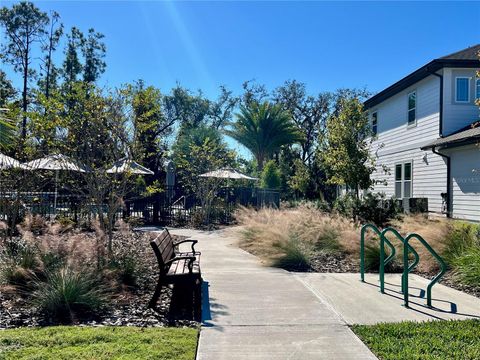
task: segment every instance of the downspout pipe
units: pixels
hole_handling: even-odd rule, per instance
[[[430,74],[431,74],[439,78],[440,80],[440,84],[439,105],[439,137],[443,137],[443,118],[444,98],[444,80],[443,75],[437,74],[436,72],[430,71],[429,70]]]
[[[433,153],[442,157],[446,160],[447,170],[447,182],[446,191],[447,195],[446,204],[447,211],[446,212],[447,217],[450,218],[452,217],[452,193],[451,172],[451,157],[445,154],[441,153],[437,151],[436,147],[432,147],[432,149],[431,149]]]

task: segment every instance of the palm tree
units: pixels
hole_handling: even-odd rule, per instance
[[[239,114],[236,114],[236,121],[230,124],[231,128],[224,131],[226,135],[230,136],[251,151],[257,161],[258,169],[262,171],[265,161],[271,159],[274,154],[284,145],[289,145],[303,141],[303,137],[293,123],[289,114],[281,109],[280,105],[276,105],[266,102],[260,104],[256,102],[252,102],[245,106],[241,106]]]

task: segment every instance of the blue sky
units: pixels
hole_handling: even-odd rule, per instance
[[[37,1],[37,5],[44,10],[55,10],[59,12],[66,27],[76,26],[86,32],[90,26],[106,35],[107,52],[107,70],[101,79],[104,85],[115,86],[141,78],[166,92],[178,82],[191,89],[202,89],[209,97],[216,97],[219,84],[239,92],[243,81],[254,79],[272,89],[289,79],[304,81],[311,93],[336,89],[342,87],[366,87],[375,93],[432,59],[480,42],[480,2],[220,2],[169,2],[151,1],[147,2],[85,1]],[[13,2],[2,1],[9,6]],[[56,55],[61,60],[61,52]]]

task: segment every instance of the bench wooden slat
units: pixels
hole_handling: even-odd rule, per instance
[[[177,251],[172,237],[166,228],[162,233],[152,240],[150,243],[155,253],[159,267],[159,277],[157,287],[148,307],[154,307],[160,295],[163,284],[164,285],[187,281],[196,286],[200,286],[201,281],[200,258],[200,254],[194,250],[195,240],[191,241],[193,252],[182,253]],[[190,259],[181,259],[173,261],[176,257],[190,257]],[[191,272],[189,266],[194,256]],[[196,290],[197,295],[199,290]]]

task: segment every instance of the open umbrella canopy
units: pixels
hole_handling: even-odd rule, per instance
[[[129,172],[129,173],[141,175],[153,175],[154,172],[148,169],[132,160],[124,158],[115,163],[112,167],[105,172],[112,174]]]
[[[79,163],[75,162],[68,157],[61,154],[56,155],[51,155],[38,159],[29,162],[24,165],[30,169],[30,170],[34,170],[38,169],[59,171],[61,170],[83,172],[87,172],[87,167]]]
[[[10,157],[1,153],[0,154],[0,170],[4,170],[14,168],[26,168],[26,166],[22,164],[18,161],[13,158]]]
[[[220,170],[216,170],[199,175],[201,177],[221,178],[228,179],[240,179],[257,181],[259,179],[257,178],[248,176],[234,169],[218,169]]]

